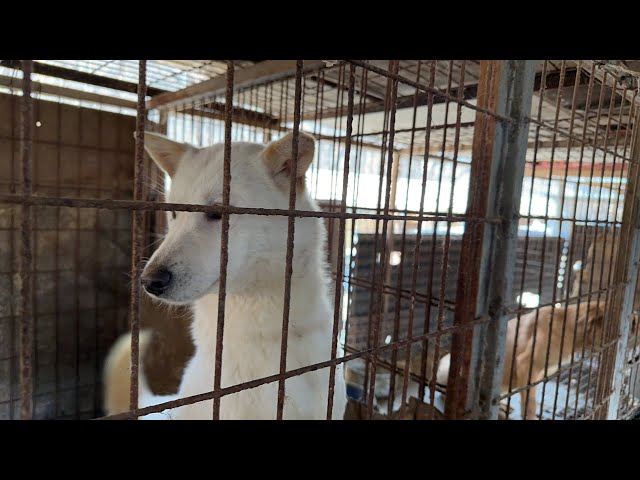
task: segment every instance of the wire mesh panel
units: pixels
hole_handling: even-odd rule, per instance
[[[20,267],[23,250],[22,218],[24,213],[18,204],[5,203],[0,208],[0,304],[1,330],[0,419],[20,418],[20,354],[21,315],[21,272],[26,273],[31,291],[28,301],[32,319],[33,339],[31,352],[32,412],[34,418],[92,418],[101,413],[100,378],[103,358],[117,336],[127,328],[128,277],[130,244],[130,214],[127,210],[82,209],[44,204],[30,208],[30,262]],[[94,109],[79,108],[56,98],[45,97],[34,87],[29,124],[32,132],[30,170],[25,180],[21,167],[23,104],[21,75],[14,75],[11,91],[0,94],[0,158],[0,191],[4,194],[21,194],[27,180],[33,195],[40,197],[100,199],[131,199],[132,116]]]
[[[75,67],[103,69],[113,87],[117,68],[126,73],[129,116],[34,99],[34,139],[19,129],[33,122],[19,95],[7,95],[0,114],[9,116],[1,145],[12,160],[3,176],[1,231],[6,235],[2,272],[2,365],[9,379],[1,389],[7,417],[30,417],[28,402],[33,398],[35,418],[79,417],[135,418],[146,415],[176,418],[341,418],[348,397],[345,418],[495,418],[499,410],[505,418],[595,418],[632,416],[638,407],[638,335],[634,301],[637,267],[635,231],[635,142],[636,92],[618,67],[591,62],[377,60],[319,61],[247,61],[149,62],[88,62]],[[35,62],[37,72],[54,72],[65,63]],[[34,350],[27,353],[32,326]]]
[[[633,120],[636,114],[635,93],[619,84],[616,77],[606,71],[602,74],[594,62],[545,62],[541,66],[539,86],[534,96],[528,142],[526,173],[520,210],[519,231],[525,241],[525,266],[521,277],[517,278],[518,302],[513,310],[507,333],[506,369],[502,384],[503,394],[499,398],[506,402],[509,416],[546,419],[592,418],[605,402],[608,391],[603,355],[617,348],[617,334],[607,340],[604,332],[607,326],[628,320],[624,318],[619,319],[610,302],[616,303],[616,292],[622,292],[628,284],[614,276],[618,243],[628,241],[625,225],[632,217],[623,218],[623,209],[629,209],[624,200],[635,180],[631,166],[634,162],[631,150]],[[535,241],[543,243],[543,265],[531,260],[528,251]],[[525,275],[527,271],[539,276],[538,282],[527,285]],[[520,402],[513,400],[514,393],[520,393]],[[544,268],[553,274],[545,279]]]

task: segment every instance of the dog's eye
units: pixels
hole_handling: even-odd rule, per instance
[[[220,220],[222,215],[216,212],[206,212],[206,214],[205,214],[208,221]]]
[[[172,218],[175,219],[176,219],[176,213],[177,212],[173,211],[170,213],[172,214]]]

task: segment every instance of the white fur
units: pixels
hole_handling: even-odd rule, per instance
[[[248,215],[230,215],[228,269],[221,384],[222,388],[279,373],[280,367],[281,333],[283,320],[287,217]],[[187,365],[177,396],[158,397],[141,390],[141,407],[168,400],[207,392],[213,390],[218,308],[218,291],[221,237],[221,221],[207,219],[205,213],[177,212],[176,219],[169,213],[169,234],[147,264],[144,274],[162,266],[169,268],[174,275],[169,288],[159,299],[172,304],[194,303],[192,334],[197,352]],[[324,262],[325,234],[321,218],[296,218],[287,359],[287,371],[331,359],[333,316]],[[263,161],[264,145],[235,142],[232,146],[230,203],[234,206],[288,209],[289,192],[278,187],[273,174]],[[173,203],[207,204],[222,203],[223,173],[223,145],[202,149],[188,148],[180,160],[173,177],[167,201]],[[325,419],[327,410],[329,367],[286,379],[283,419]],[[278,381],[251,389],[222,397],[220,411],[221,419],[276,419]],[[212,419],[213,406],[210,400],[174,409],[153,417],[179,419]],[[342,364],[336,367],[333,419],[341,419],[347,406]],[[320,210],[307,193],[300,191],[296,204],[298,210]]]
[[[448,381],[449,372],[450,366],[450,354],[447,354],[441,358],[438,364],[436,379],[437,383],[443,385],[447,385]]]

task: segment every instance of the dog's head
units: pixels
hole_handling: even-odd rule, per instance
[[[158,299],[175,304],[189,303],[209,293],[216,293],[220,275],[222,221],[219,214],[180,211],[167,213],[168,231],[163,242],[150,259],[142,274],[142,283],[147,292]],[[266,145],[241,142],[231,143],[231,160],[230,205],[237,207],[288,209],[290,184],[293,162],[291,133]],[[154,133],[145,133],[145,148],[157,165],[171,177],[171,184],[167,199],[169,203],[209,205],[223,205],[224,145],[220,144],[201,149],[172,141],[165,137]],[[258,277],[277,267],[277,276],[283,283],[287,234],[287,217],[239,214],[231,214],[229,218],[227,280],[227,292],[239,288],[252,288],[250,284],[265,280]],[[305,174],[314,156],[315,142],[312,136],[301,132],[299,136],[296,176],[297,193],[296,208],[302,210],[318,210],[304,189]],[[299,218],[296,222],[294,259],[299,259],[307,251],[318,247],[312,244],[318,238],[317,219]]]

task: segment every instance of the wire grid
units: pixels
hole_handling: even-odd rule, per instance
[[[235,386],[169,404],[131,411],[137,416],[194,400],[217,399],[242,389],[343,362],[364,370],[361,393],[370,417],[376,409],[386,413],[405,408],[410,392],[434,406],[446,388],[435,383],[436,361],[450,348],[457,281],[461,270],[458,251],[467,224],[500,222],[500,218],[474,218],[467,215],[464,194],[469,186],[474,115],[480,111],[503,123],[515,121],[477,107],[471,98],[480,75],[477,62],[405,61],[375,62],[348,61],[335,67],[297,75],[293,78],[233,92],[233,108],[227,108],[229,97],[216,96],[201,103],[180,105],[164,116],[169,137],[203,147],[230,139],[264,143],[288,130],[305,129],[318,137],[317,155],[307,180],[313,197],[328,201],[326,212],[293,212],[219,206],[220,213],[238,214],[249,213],[322,217],[344,237],[331,241],[328,249],[339,253],[331,268],[336,278],[336,315],[344,322],[345,357]],[[573,260],[584,259],[588,247],[599,232],[620,229],[620,203],[629,161],[629,127],[635,103],[611,88],[603,88],[590,70],[570,62],[544,62],[537,73],[523,193],[516,279],[521,284],[507,311],[518,319],[527,308],[526,295],[539,295],[538,308],[571,302],[568,271]],[[13,196],[27,205],[63,205],[103,209],[145,211],[209,211],[212,207],[132,202],[56,198],[55,194],[39,199]],[[579,298],[604,297],[615,285],[602,283],[579,292]],[[599,181],[597,216],[592,220],[592,183],[580,199],[585,177]],[[560,211],[549,213],[551,199],[560,190]],[[570,419],[568,395],[561,416]],[[566,89],[572,90],[572,102],[566,107]],[[575,351],[572,368],[582,363]],[[595,116],[590,100],[599,98]],[[540,222],[544,224],[542,235],[534,233]],[[406,375],[407,365],[414,363],[418,367]],[[534,213],[543,201],[546,206],[544,212]],[[585,375],[579,371],[578,391]],[[378,405],[377,397],[386,399],[386,405]],[[140,267],[139,258],[134,258],[134,269]],[[382,122],[369,121],[379,115]],[[574,415],[580,410],[576,399]],[[551,416],[558,416],[555,404]],[[609,138],[616,131],[612,146]]]

